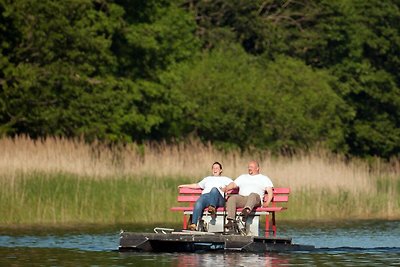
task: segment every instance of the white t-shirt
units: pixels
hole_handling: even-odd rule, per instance
[[[225,176],[209,176],[204,178],[197,184],[203,189],[202,194],[208,193],[210,192],[212,188],[216,187],[220,192],[223,197],[224,195],[224,194],[220,189],[220,187],[224,187],[234,181],[230,178]]]
[[[256,193],[260,195],[261,201],[263,201],[264,196],[266,187],[273,187],[273,184],[269,177],[265,176],[266,175],[259,174],[255,175],[243,174],[238,177],[234,182],[239,188],[239,194],[243,196],[247,196],[251,194],[252,193]]]

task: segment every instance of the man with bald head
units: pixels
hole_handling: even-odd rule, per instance
[[[269,177],[261,174],[259,164],[257,161],[253,160],[248,163],[248,174],[241,175],[224,188],[221,188],[222,191],[226,192],[232,189],[239,188],[239,194],[230,196],[227,202],[227,221],[226,227],[229,229],[233,229],[236,212],[236,208],[243,208],[242,215],[245,219],[253,209],[260,206],[267,207],[271,201],[273,196],[272,187],[273,189],[273,184]],[[267,200],[263,203],[265,191],[267,192],[268,196]]]

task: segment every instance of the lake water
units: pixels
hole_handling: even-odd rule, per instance
[[[400,266],[400,221],[339,221],[341,222],[289,223],[281,223],[278,229],[281,236],[292,237],[293,243],[300,244],[314,245],[317,250],[309,252],[263,253],[259,254],[249,253],[158,253],[118,252],[118,241],[120,228],[129,231],[151,232],[154,226],[140,227],[136,226],[84,227],[77,227],[69,229],[40,228],[26,229],[0,229],[0,266],[280,266],[318,266],[322,265],[335,266]],[[156,225],[163,227],[172,227],[168,225]]]

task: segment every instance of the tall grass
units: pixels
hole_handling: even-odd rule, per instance
[[[291,187],[292,191],[289,204],[289,210],[278,217],[291,220],[304,219],[372,218],[400,218],[400,165],[398,159],[388,164],[376,159],[374,163],[357,160],[347,160],[322,150],[290,157],[278,156],[271,156],[267,152],[254,154],[235,151],[225,153],[208,144],[203,144],[195,140],[175,145],[168,145],[164,143],[132,144],[122,147],[109,147],[98,144],[89,145],[77,140],[69,140],[61,138],[49,138],[37,141],[22,136],[13,139],[9,138],[0,138],[0,224],[68,223],[167,222],[179,222],[180,216],[169,211],[169,207],[176,205],[177,184],[197,181],[210,172],[211,164],[215,161],[221,161],[224,167],[224,174],[234,178],[247,171],[247,162],[252,159],[258,159],[261,164],[262,172],[270,176],[276,186]]]
[[[139,223],[159,220],[174,221],[174,215],[170,213],[168,208],[174,204],[176,187],[171,179],[155,180],[154,178],[132,179],[128,177],[121,177],[117,179],[109,179],[95,180],[88,177],[79,177],[75,175],[60,174],[31,173],[33,174],[21,174],[15,179],[13,184],[2,181],[1,186],[0,204],[1,208],[0,224],[54,224],[61,223],[65,224],[88,223]]]

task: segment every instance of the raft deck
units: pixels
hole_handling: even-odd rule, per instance
[[[189,252],[212,251],[226,251],[253,252],[257,253],[262,252],[273,252],[314,250],[314,246],[292,244],[291,238],[264,237],[256,236],[244,236],[240,235],[191,231],[182,231],[178,232],[170,231],[161,231],[163,232],[150,233],[121,232],[120,237],[119,251],[132,251],[155,252]]]

